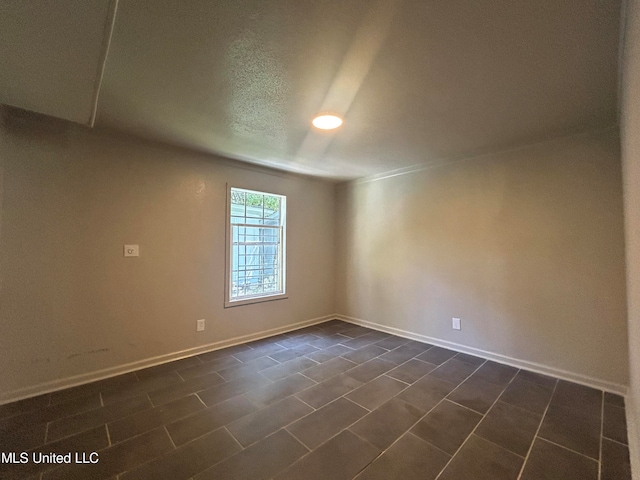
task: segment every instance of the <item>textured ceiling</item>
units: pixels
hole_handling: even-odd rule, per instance
[[[119,2],[97,109],[96,125],[268,166],[332,178],[353,178],[530,143],[569,132],[611,125],[616,122],[620,0],[279,0],[138,0]],[[321,133],[310,126],[310,118],[319,111],[334,111],[345,116],[345,125],[333,133]],[[72,69],[75,57],[67,59]]]
[[[110,25],[111,15],[109,0],[0,0],[0,104],[7,104],[80,123],[91,123],[104,55],[106,51],[104,39]]]

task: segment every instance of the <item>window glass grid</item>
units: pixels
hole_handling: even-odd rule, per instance
[[[283,245],[284,235],[285,197],[231,188],[230,232],[231,240],[231,271],[229,299],[233,301],[248,298],[280,294],[284,293],[284,270]]]

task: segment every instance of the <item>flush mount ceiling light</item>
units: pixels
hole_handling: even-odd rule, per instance
[[[324,130],[329,130],[337,128],[341,126],[343,122],[342,118],[332,114],[321,114],[313,117],[312,123],[316,128]]]

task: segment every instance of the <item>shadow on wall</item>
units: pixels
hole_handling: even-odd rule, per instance
[[[386,179],[355,183],[345,187],[341,219],[346,284],[338,298],[347,315],[411,332],[624,384],[627,376],[626,351],[624,260],[620,170],[616,131],[609,130],[567,138],[499,154],[485,156]],[[451,328],[451,317],[462,318],[462,331],[454,332]]]

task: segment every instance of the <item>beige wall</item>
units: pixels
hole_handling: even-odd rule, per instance
[[[630,394],[627,400],[627,414],[629,426],[630,449],[634,478],[640,478],[640,3],[636,0],[632,0],[628,2],[626,42],[624,59],[623,80],[622,126],[621,131],[624,187],[627,267],[629,339],[630,363]]]
[[[0,281],[4,284],[0,296],[0,349],[1,355],[0,394],[51,381],[300,322],[333,313],[334,184],[252,168],[181,150],[98,133],[64,122],[23,117],[10,119],[6,127],[8,151],[4,155],[4,190],[1,215]],[[288,299],[224,309],[225,227],[226,184],[284,194],[288,196]],[[123,258],[124,243],[140,244],[140,258]],[[206,332],[196,333],[196,319],[207,319]]]
[[[338,313],[411,332],[617,384],[626,384],[628,377],[623,228],[619,142],[615,129],[572,137],[389,178],[340,186],[337,206],[340,279],[337,289]],[[462,331],[451,330],[451,317],[462,318]]]
[[[330,183],[259,169],[179,149],[91,131],[67,123],[26,116],[10,119],[0,131],[0,329],[0,395],[52,381],[180,351],[337,312],[392,327],[621,385],[628,380],[621,181],[617,132],[613,130],[581,135],[384,179],[343,185],[337,189]],[[225,182],[288,195],[289,300],[223,309]],[[140,243],[141,258],[122,258],[123,243]],[[462,318],[463,330],[455,333],[449,325],[453,316]],[[195,319],[207,318],[207,331],[195,333]],[[632,373],[637,379],[637,359],[632,361]],[[632,342],[639,337],[631,324]]]

